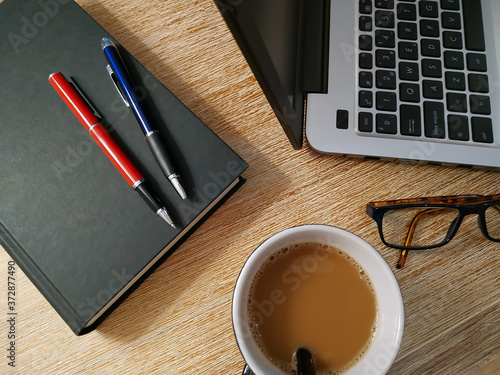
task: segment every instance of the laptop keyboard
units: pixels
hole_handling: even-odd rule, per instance
[[[424,140],[432,140],[456,143],[467,143],[490,144],[494,142],[491,116],[490,90],[487,72],[487,64],[480,0],[401,1],[387,0],[359,0],[358,109],[358,130],[361,134]]]

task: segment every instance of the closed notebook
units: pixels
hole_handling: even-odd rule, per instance
[[[103,37],[112,37],[75,3],[5,0],[0,6],[0,243],[76,334],[83,334],[93,329],[163,260],[221,203],[242,183],[241,174],[248,165],[121,46],[120,52],[138,87],[147,110],[171,153],[188,196],[187,200],[182,200],[160,170],[149,149],[132,111],[124,105],[108,75],[100,42]],[[73,79],[104,118],[107,130],[141,171],[174,220],[177,229],[172,228],[154,213],[127,183],[81,125],[48,82],[49,73],[61,72]]]

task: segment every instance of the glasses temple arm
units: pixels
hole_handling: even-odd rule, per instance
[[[440,208],[430,208],[424,210],[420,212],[414,216],[411,222],[405,239],[404,246],[407,247],[411,246],[412,241],[417,225],[421,218],[422,218],[433,212],[440,210]],[[408,253],[408,249],[400,249],[400,256],[396,268],[401,268],[405,265],[407,258]]]

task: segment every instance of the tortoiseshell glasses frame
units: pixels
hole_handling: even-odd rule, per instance
[[[367,214],[376,221],[380,237],[384,244],[392,248],[400,249],[400,257],[397,268],[403,267],[406,261],[408,250],[421,250],[434,248],[445,245],[453,238],[465,216],[472,214],[477,214],[479,227],[484,236],[491,241],[500,242],[500,194],[487,196],[475,195],[447,196],[418,198],[398,200],[370,202],[366,207]],[[442,235],[436,239],[438,234]]]

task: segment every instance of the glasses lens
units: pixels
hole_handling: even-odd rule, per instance
[[[385,241],[389,244],[397,246],[420,247],[435,246],[441,244],[446,238],[451,225],[458,216],[458,210],[450,208],[436,208],[415,207],[411,208],[393,209],[384,214],[382,222],[382,230]]]
[[[499,204],[488,207],[485,212],[486,225],[487,231],[490,237],[496,240],[500,240],[500,204]]]

